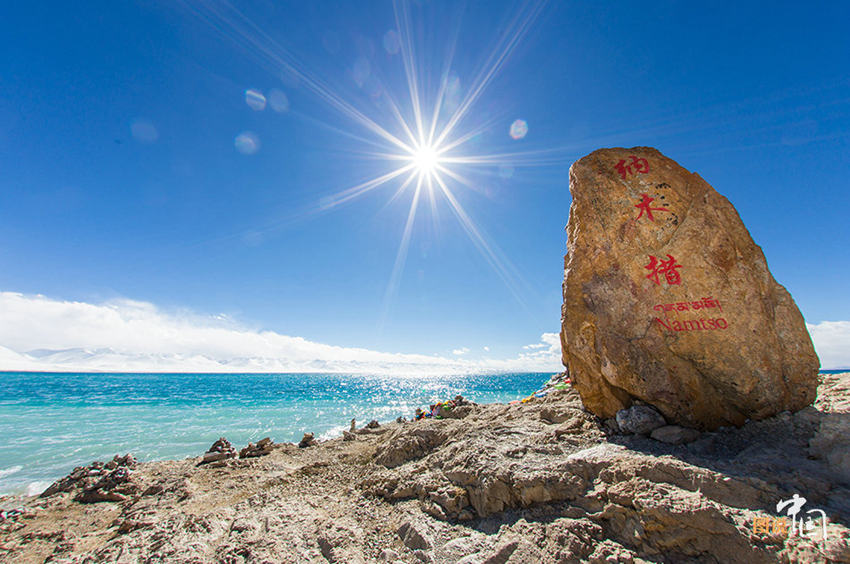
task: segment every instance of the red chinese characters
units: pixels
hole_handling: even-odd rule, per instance
[[[630,163],[622,159],[614,166],[623,179],[625,179],[630,175],[638,173],[649,173],[649,164],[646,158],[639,158],[633,155],[630,156],[631,161]]]
[[[651,203],[656,199],[645,193],[641,193],[642,201],[634,206],[640,210],[639,214],[636,219],[640,219],[645,213],[649,219],[654,222],[654,217],[652,213],[654,211],[662,211],[669,212],[670,210],[664,207],[652,207]]]
[[[667,260],[660,260],[653,255],[649,255],[650,263],[643,268],[651,271],[646,277],[657,285],[661,284],[659,276],[663,274],[668,285],[677,285],[681,284],[681,276],[677,269],[681,269],[682,265],[676,263],[676,259],[668,253]]]

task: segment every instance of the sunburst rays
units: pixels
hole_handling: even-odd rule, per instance
[[[388,112],[377,118],[368,117],[365,111],[335,92],[319,77],[308,69],[276,40],[229,3],[197,3],[187,0],[189,9],[219,32],[278,73],[282,70],[297,77],[304,86],[363,131],[359,133],[345,133],[375,148],[363,155],[386,162],[388,171],[323,198],[316,211],[328,211],[387,185],[395,184],[395,190],[388,196],[388,203],[412,191],[411,201],[384,296],[382,325],[398,288],[404,269],[423,193],[427,193],[432,213],[435,218],[439,202],[444,201],[470,240],[520,303],[525,305],[522,277],[495,244],[489,240],[462,205],[453,190],[459,187],[477,188],[476,182],[455,169],[460,167],[531,166],[564,162],[562,150],[518,152],[495,154],[468,154],[463,151],[471,140],[493,123],[472,127],[465,125],[476,104],[526,35],[543,8],[544,2],[537,0],[521,5],[507,23],[462,97],[448,110],[449,71],[456,55],[457,32],[450,37],[445,58],[441,61],[422,62],[416,51],[409,3],[396,0],[393,6],[406,88],[406,104],[400,104],[385,87],[381,97]],[[441,69],[436,92],[426,92],[424,76],[429,67]]]

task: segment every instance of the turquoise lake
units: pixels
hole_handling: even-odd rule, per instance
[[[54,480],[67,474],[75,467],[129,452],[142,461],[200,456],[219,436],[225,436],[238,448],[269,435],[276,442],[298,441],[304,432],[313,432],[322,439],[340,435],[354,417],[360,426],[372,418],[385,423],[400,416],[411,417],[417,408],[460,395],[479,403],[505,402],[525,397],[542,386],[552,374],[530,373],[436,377],[398,377],[333,374],[132,374],[24,373],[0,372],[0,494],[37,494]]]

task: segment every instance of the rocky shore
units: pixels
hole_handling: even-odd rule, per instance
[[[266,440],[239,451],[224,438],[194,459],[143,463],[127,456],[77,469],[42,493],[0,513],[0,562],[462,562],[467,563],[562,562],[850,562],[850,374],[820,376],[815,404],[800,411],[707,432],[650,423],[642,416],[601,419],[586,411],[572,387],[550,386],[547,393],[518,404],[466,405],[449,417],[367,425],[330,441],[277,444]],[[806,498],[799,522],[808,510],[821,509],[827,517],[824,533],[812,524],[791,535],[788,511],[778,511],[777,504],[796,495]]]

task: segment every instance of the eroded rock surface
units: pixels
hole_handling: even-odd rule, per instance
[[[842,483],[842,461],[821,450],[817,437],[832,426],[824,421],[848,421],[850,375],[824,375],[814,407],[700,434],[688,444],[672,445],[642,435],[614,433],[597,417],[585,411],[575,390],[560,390],[520,405],[474,405],[463,419],[439,419],[381,424],[379,433],[358,434],[356,440],[332,439],[304,449],[282,443],[262,457],[227,459],[225,466],[196,465],[194,459],[138,463],[131,474],[137,492],[125,499],[87,505],[75,500],[82,486],[26,501],[0,524],[0,561],[9,562],[333,562],[476,563],[681,562],[768,563],[850,562],[850,484]],[[803,510],[822,509],[828,517],[826,541],[813,535],[792,537],[756,525],[788,517],[777,513],[776,503],[797,493],[807,499]]]
[[[587,408],[603,417],[612,417],[638,399],[654,406],[673,424],[710,429],[801,409],[813,402],[819,363],[802,317],[791,296],[771,275],[760,247],[755,244],[732,204],[701,178],[650,147],[599,150],[575,162],[570,170],[570,189],[573,199],[569,215],[561,336],[564,363]]]
[[[82,490],[77,493],[78,500],[88,502],[124,500],[126,494],[132,493],[134,487],[129,483],[132,471],[137,465],[136,459],[130,454],[122,456],[116,455],[109,462],[96,461],[87,466],[75,468],[69,475],[56,481],[41,493],[39,497],[48,497],[61,493]]]

